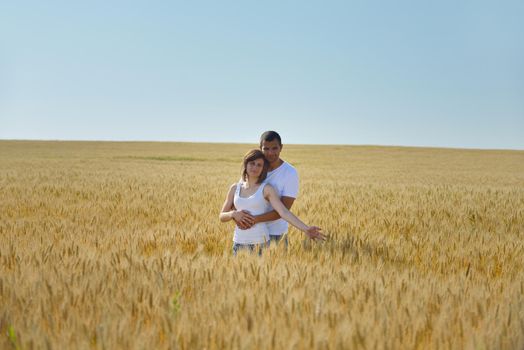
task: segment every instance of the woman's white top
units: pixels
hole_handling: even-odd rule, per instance
[[[234,205],[237,210],[245,210],[254,216],[263,214],[270,211],[270,203],[264,198],[263,189],[267,183],[262,183],[254,194],[246,198],[240,197],[240,190],[243,183],[239,182],[237,185],[234,197]],[[242,231],[238,226],[235,226],[234,236],[233,240],[235,243],[246,244],[255,244],[267,242],[269,241],[269,231],[266,223],[257,223],[250,228]]]

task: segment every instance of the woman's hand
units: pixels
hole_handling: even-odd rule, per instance
[[[315,240],[319,239],[324,241],[326,238],[326,236],[321,232],[321,228],[314,226],[309,226],[307,230],[305,232],[307,236],[311,239]]]
[[[233,220],[234,220],[239,228],[243,230],[251,228],[255,223],[255,219],[254,218],[248,211],[243,210],[241,211],[234,211],[232,215]]]

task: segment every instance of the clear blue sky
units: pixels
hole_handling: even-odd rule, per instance
[[[213,1],[51,1],[3,1],[0,5],[0,139],[164,140],[171,141],[256,142],[261,132],[268,129],[280,131],[286,143],[357,144],[524,149],[524,1]]]

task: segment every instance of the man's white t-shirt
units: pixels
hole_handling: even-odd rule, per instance
[[[297,198],[299,189],[299,183],[298,174],[295,168],[290,164],[285,161],[279,167],[267,173],[267,177],[265,181],[273,186],[280,197],[286,196],[287,197]],[[288,231],[288,223],[283,219],[278,219],[276,220],[267,222],[270,235],[282,235]],[[271,210],[273,209],[270,204]]]

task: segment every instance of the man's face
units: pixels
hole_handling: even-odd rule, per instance
[[[278,160],[282,149],[282,145],[280,145],[278,140],[274,139],[276,140],[270,141],[263,141],[261,148],[261,150],[264,154],[264,155],[269,162],[272,163]]]

